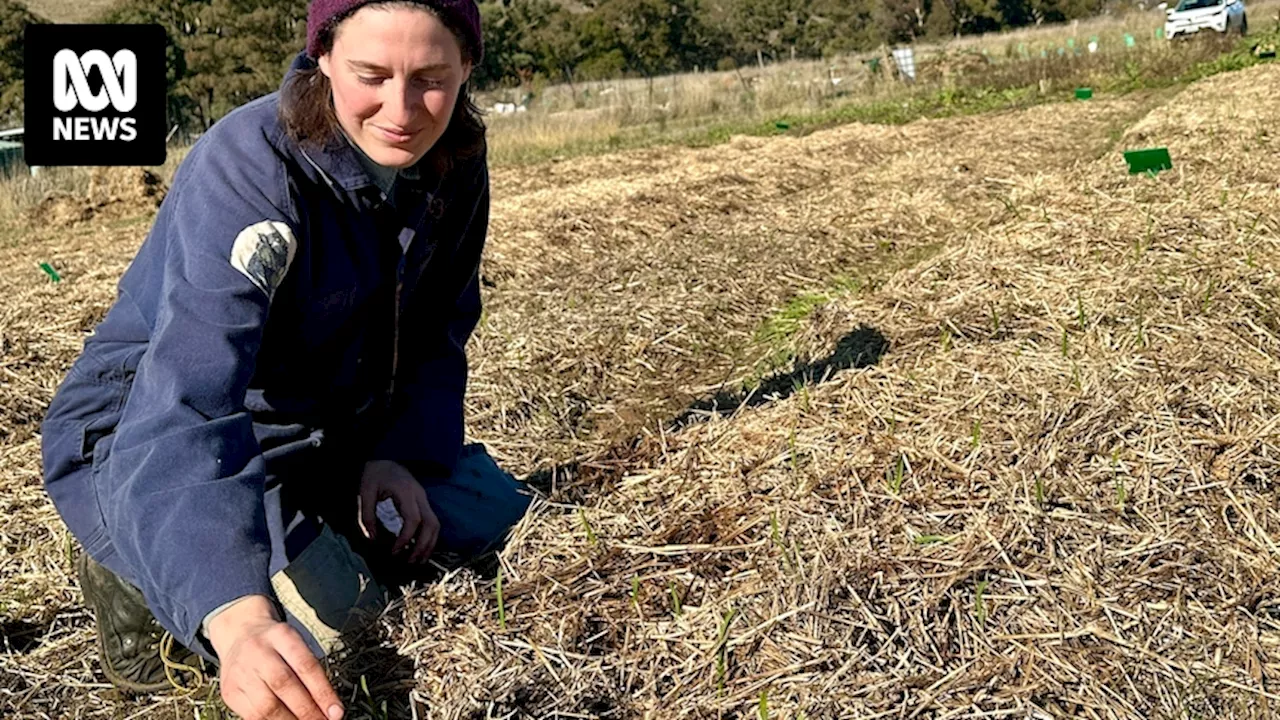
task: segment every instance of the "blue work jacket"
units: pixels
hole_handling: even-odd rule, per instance
[[[484,156],[458,162],[444,175],[422,172],[423,180],[388,203],[348,143],[319,149],[291,141],[278,117],[278,92],[236,108],[201,137],[183,160],[145,241],[119,283],[117,299],[90,337],[52,401],[41,430],[46,488],[62,517],[89,554],[137,584],[161,623],[190,647],[207,612],[248,593],[272,596],[268,565],[270,551],[263,501],[268,454],[289,449],[265,447],[258,427],[286,428],[290,442],[317,443],[326,428],[342,428],[350,451],[365,459],[397,460],[416,473],[451,473],[463,440],[463,396],[468,372],[464,346],[480,317],[478,267],[488,223],[489,183]],[[310,61],[300,55],[291,72]]]

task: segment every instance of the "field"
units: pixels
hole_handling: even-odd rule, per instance
[[[379,631],[333,669],[354,718],[392,717],[492,718],[1268,718],[1280,696],[1280,517],[1274,500],[1280,451],[1280,247],[1279,65],[1263,64],[1192,84],[899,125],[848,123],[804,134],[735,138],[705,147],[665,146],[500,165],[493,170],[493,217],[484,268],[486,313],[473,344],[468,432],[541,495],[496,565],[451,573],[392,608]],[[38,422],[58,382],[114,296],[115,283],[147,230],[157,190],[127,173],[102,173],[72,197],[52,198],[10,215],[0,253],[0,589],[0,718],[220,718],[211,685],[185,697],[120,698],[96,670],[91,624],[69,570],[74,545],[40,487]],[[1121,149],[1168,145],[1175,168],[1153,177],[1127,175]],[[56,267],[63,282],[49,283],[37,263]]]
[[[546,86],[536,81],[531,86],[480,93],[482,107],[524,102],[528,112],[494,114],[488,119],[494,132],[490,157],[503,164],[521,164],[675,142],[692,145],[714,144],[736,134],[766,135],[782,127],[803,132],[849,121],[898,123],[921,117],[945,117],[1024,107],[1068,99],[1079,86],[1106,93],[1182,84],[1201,75],[1231,43],[1198,38],[1192,43],[1170,43],[1155,34],[1165,20],[1162,12],[1152,9],[995,33],[914,43],[917,80],[906,84],[898,79],[888,48],[816,60],[797,60],[644,79],[604,80]],[[1277,4],[1269,0],[1248,3],[1253,32],[1277,26]]]

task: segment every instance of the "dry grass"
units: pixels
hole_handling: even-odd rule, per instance
[[[543,160],[554,154],[570,155],[586,149],[620,149],[659,140],[698,140],[714,127],[746,128],[784,116],[806,117],[853,105],[891,104],[958,89],[1003,91],[1038,86],[1040,95],[1070,93],[1078,84],[1100,87],[1168,84],[1198,62],[1211,59],[1229,44],[1198,37],[1194,43],[1170,43],[1153,35],[1165,20],[1162,12],[1151,10],[1009,31],[914,44],[920,79],[910,86],[896,79],[888,48],[818,60],[787,61],[729,71],[674,74],[653,79],[616,79],[482,92],[477,99],[484,108],[496,102],[518,102],[532,91],[527,113],[490,115],[491,158],[501,163]],[[1278,3],[1272,0],[1248,4],[1254,34],[1276,27]],[[1091,38],[1099,39],[1098,53],[1086,52]],[[1132,49],[1125,44],[1126,33],[1135,39]],[[869,63],[878,58],[877,70]]]
[[[27,7],[39,16],[56,23],[79,23],[90,22],[111,6],[113,0],[24,0]]]
[[[485,265],[487,313],[472,348],[471,434],[545,493],[500,559],[502,592],[486,574],[461,570],[415,593],[386,617],[386,632],[336,669],[358,717],[376,717],[358,684],[367,673],[373,698],[397,704],[411,687],[427,717],[1268,718],[1277,695],[1276,516],[1280,237],[1275,224],[1280,67],[1263,66],[1201,82],[1175,97],[1151,94],[894,127],[849,125],[800,138],[743,139],[708,149],[665,148],[495,171],[492,239]],[[89,622],[68,575],[70,540],[40,488],[36,422],[86,332],[101,316],[146,224],[30,227],[22,247],[0,248],[0,396],[0,511],[6,516],[0,565],[5,652],[0,653],[0,715],[7,717],[192,717],[192,698],[117,699],[95,673]],[[1177,168],[1154,178],[1126,176],[1113,137],[1122,147],[1169,144]],[[67,278],[59,286],[43,282],[35,261],[50,260]]]

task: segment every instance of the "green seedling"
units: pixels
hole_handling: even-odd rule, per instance
[[[716,646],[716,662],[717,696],[723,696],[727,673],[727,635],[731,624],[736,614],[736,608],[730,608],[724,615],[720,628]]]
[[[1035,480],[1035,484],[1034,488],[1035,492],[1035,497],[1037,505],[1042,507],[1045,503],[1045,495],[1046,497],[1044,481],[1042,477],[1037,476]]]
[[[682,613],[682,605],[680,596],[673,581],[669,581],[669,590],[672,602],[672,609],[673,617],[678,618]]]
[[[768,720],[769,716],[767,689],[762,689],[759,697],[758,708],[758,714],[759,720]]]
[[[991,302],[991,318],[993,334],[999,333],[1000,327],[1000,318],[998,310],[995,305]]]
[[[788,571],[792,571],[792,565],[789,554],[782,537],[780,529],[780,525],[776,510],[771,515],[771,536],[772,540],[780,552],[784,563],[784,568]]]
[[[949,352],[952,345],[952,334],[949,328],[943,328],[941,341],[942,343],[942,348],[943,352]]]
[[[892,465],[886,469],[886,482],[891,493],[895,495],[900,494],[904,479],[905,471],[905,455],[899,454]]]
[[[366,676],[361,675],[360,681],[360,685],[365,697],[364,703],[371,716],[378,720],[388,720],[389,716],[387,706],[385,699],[379,706],[375,701],[369,689]]]
[[[971,449],[977,449],[980,445],[982,433],[981,422],[980,420],[975,419],[972,424],[971,429]]]
[[[1077,293],[1077,317],[1079,328],[1082,332],[1086,329],[1087,319],[1084,307],[1083,306],[1082,299]]]
[[[598,540],[593,528],[585,513],[585,509],[581,508],[579,510],[579,516],[587,537],[588,542],[591,546],[595,546],[597,544]]]
[[[48,275],[52,283],[58,283],[62,280],[60,275],[49,263],[43,262],[39,264],[40,269]]]
[[[1201,302],[1201,309],[1202,313],[1207,313],[1212,301],[1213,292],[1215,288],[1216,279],[1211,277]]]

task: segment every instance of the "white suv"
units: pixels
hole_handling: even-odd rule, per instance
[[[1180,0],[1176,8],[1168,10],[1168,15],[1164,30],[1167,38],[1171,40],[1178,36],[1187,36],[1195,33],[1202,29],[1211,29],[1222,34],[1237,29],[1243,36],[1247,31],[1247,18],[1243,0]]]

